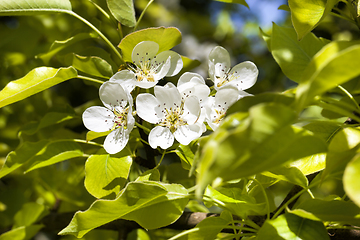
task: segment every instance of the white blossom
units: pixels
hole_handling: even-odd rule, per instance
[[[233,87],[227,87],[225,88],[221,88],[215,95],[208,98],[205,105],[206,113],[206,121],[211,128],[214,132],[218,127],[222,121],[226,114],[226,112],[230,106],[240,99],[246,96],[252,96],[244,91],[240,91]]]
[[[167,76],[173,76],[179,73],[183,66],[183,63],[181,57],[178,53],[169,50],[158,53],[159,51],[159,46],[156,42],[150,41],[142,41],[135,46],[132,52],[132,62],[129,66],[130,70],[122,70],[118,72],[110,78],[110,81],[118,81],[131,92],[134,88],[136,86],[147,89],[155,86],[159,80]]]
[[[110,154],[114,154],[121,151],[126,145],[129,139],[129,135],[135,124],[135,120],[132,114],[132,97],[118,82],[109,82],[109,81],[102,84],[99,90],[100,99],[105,107],[97,106],[92,106],[85,110],[82,116],[85,127],[90,130],[96,132],[101,132],[112,131],[106,136],[103,147]]]
[[[217,46],[210,52],[209,57],[208,66],[209,64],[209,73],[210,79],[214,82],[214,86],[216,91],[225,86],[232,86],[236,88],[241,91],[249,88],[254,85],[257,79],[258,74],[258,70],[255,64],[249,61],[246,61],[236,65],[232,68],[230,68],[230,56],[226,49],[222,48],[224,47]]]
[[[172,146],[175,138],[180,144],[187,145],[193,140],[200,137],[203,131],[202,126],[198,122],[200,116],[201,110],[199,99],[195,96],[190,96],[183,98],[175,85],[171,83],[168,83],[164,86],[155,86],[154,91],[155,96],[148,93],[139,94],[136,99],[136,107],[138,116],[148,122],[157,125],[150,132],[148,141],[151,147],[155,149],[159,146],[163,149],[166,149]]]

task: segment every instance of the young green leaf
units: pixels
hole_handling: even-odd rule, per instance
[[[243,5],[247,7],[248,9],[249,7],[245,0],[215,0],[218,1],[228,3],[234,3]]]
[[[360,207],[360,187],[359,183],[360,169],[360,155],[358,154],[357,154],[350,163],[346,166],[343,177],[344,190],[349,197],[356,205]]]
[[[297,117],[295,113],[291,108],[281,104],[267,103],[263,103],[251,107],[249,111],[249,117],[238,121],[238,126],[234,129],[224,129],[220,126],[219,131],[215,132],[212,137],[206,144],[203,149],[198,170],[198,182],[200,186],[199,191],[216,178],[220,177],[224,180],[232,180],[250,176],[264,171],[268,171],[291,160],[295,160],[321,152],[326,152],[327,148],[325,142],[304,129],[292,126]]]
[[[231,221],[220,216],[221,217],[209,217],[205,219],[198,224],[196,225],[195,229],[198,229],[198,231],[191,232],[188,236],[188,240],[201,240],[216,239],[217,234],[221,232],[221,230],[227,227],[231,222]]]
[[[24,226],[13,229],[0,235],[0,240],[12,240],[17,239],[22,240],[31,239],[39,232],[42,227],[43,229],[43,225],[39,224],[35,224],[37,225]]]
[[[173,27],[159,27],[157,28],[149,28],[137,31],[129,34],[123,38],[118,46],[121,50],[124,61],[132,62],[131,55],[134,48],[137,44],[143,41],[153,41],[159,44],[159,52],[165,51],[170,49],[175,46],[181,42],[181,33],[177,28]]]
[[[339,0],[310,0],[306,1],[300,0],[289,0],[289,6],[291,10],[291,16],[292,22],[297,33],[298,40],[301,40],[304,36],[315,28],[331,11],[334,6]]]
[[[116,20],[120,22],[121,24],[126,26],[129,27],[134,27],[136,23],[135,12],[133,0],[106,0],[107,4],[110,11]]]
[[[73,78],[77,77],[77,71],[72,67],[55,69],[50,67],[40,67],[32,70],[25,76],[17,80],[11,82],[6,85],[5,88],[0,91],[0,108],[15,102],[19,101],[53,86],[60,83]]]
[[[31,15],[48,13],[61,12],[67,12],[72,10],[71,4],[69,0],[13,0],[0,0],[0,16],[23,15]]]
[[[311,240],[315,239],[320,240],[328,240],[330,239],[323,223],[321,222],[302,218],[296,215],[287,213],[287,214],[282,215],[275,219],[271,220],[267,220],[261,228],[258,233],[257,239],[266,240],[279,240],[294,239]]]
[[[302,40],[298,41],[295,30],[291,28],[277,26],[274,22],[273,26],[271,38],[271,52],[275,60],[279,65],[285,75],[290,79],[296,82],[301,82],[302,76],[304,70],[310,62],[312,58],[325,44],[322,40],[318,38],[312,33],[305,36]]]
[[[142,182],[133,182],[129,183],[115,200],[99,200],[94,202],[89,209],[83,212],[77,212],[68,226],[59,233],[60,235],[71,234],[77,237],[81,237],[88,232],[93,229],[107,223],[120,218],[135,221],[141,225],[144,229],[153,229],[166,226],[177,220],[181,215],[188,201],[187,196],[187,190],[179,184],[170,184],[148,181]]]
[[[124,186],[128,177],[128,176],[132,162],[132,158],[129,156],[121,157],[117,157],[111,156],[107,153],[98,154],[92,155],[88,158],[85,164],[85,187],[89,193],[97,198],[110,197],[114,198],[120,191]]]
[[[360,46],[359,42],[349,42],[333,41],[327,45],[317,53],[302,74],[302,79],[296,93],[297,102],[298,106],[297,107],[299,111],[311,103],[316,95],[320,95],[331,89],[348,81],[360,74],[360,60],[358,57],[360,53]]]

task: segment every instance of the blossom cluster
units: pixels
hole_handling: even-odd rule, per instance
[[[160,47],[156,42],[144,41],[137,44],[132,51],[132,62],[128,64],[128,69],[119,71],[106,82],[102,84],[99,90],[100,99],[105,107],[93,106],[85,110],[82,117],[85,127],[91,131],[98,132],[110,132],[105,139],[104,148],[110,155],[121,151],[127,144],[131,132],[135,125],[135,118],[138,117],[147,122],[154,125],[148,136],[148,143],[154,149],[158,147],[166,149],[172,146],[175,140],[181,144],[186,145],[198,138],[207,130],[206,124],[210,128],[215,131],[224,117],[228,108],[242,97],[250,95],[244,91],[255,84],[258,74],[258,70],[255,64],[249,61],[243,62],[231,68],[229,53],[223,47],[217,46],[210,52],[208,61],[209,71],[209,77],[213,82],[216,93],[209,97],[211,90],[201,75],[189,72],[183,73],[178,80],[176,87],[171,81],[162,86],[156,84],[166,76],[176,76],[184,66],[181,57],[177,52],[169,50],[158,53]],[[136,87],[149,90],[134,96],[134,91]],[[154,95],[149,93],[150,88],[153,88]]]

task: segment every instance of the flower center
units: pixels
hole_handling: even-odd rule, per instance
[[[237,72],[237,71],[230,73],[230,69],[227,69],[226,65],[223,69],[220,63],[219,68],[221,68],[221,69],[218,70],[223,73],[221,74],[219,74],[214,77],[217,79],[218,83],[217,82],[217,87],[219,87],[219,88],[227,83],[236,79],[238,77],[233,75],[238,73]]]
[[[164,114],[164,118],[160,119],[159,125],[162,126],[169,128],[172,133],[174,133],[180,126],[187,125],[187,123],[182,117],[182,116],[184,112],[183,105],[182,103],[180,107],[173,107],[175,108],[170,107],[170,109],[166,108],[165,107],[162,111]]]
[[[221,109],[220,110],[216,109],[214,109],[216,114],[217,115],[213,116],[213,121],[211,121],[215,124],[220,124],[220,123],[225,116],[226,115],[226,111]]]
[[[156,58],[156,56],[152,57],[154,58],[149,58],[141,57],[141,60],[137,61],[139,62],[133,61],[133,65],[129,66],[130,69],[135,73],[136,79],[138,82],[145,81],[150,82],[154,82],[156,81],[155,76],[159,69],[164,63],[165,62],[162,62],[158,63],[157,61],[153,61],[151,60]],[[136,54],[139,55],[139,53]],[[148,53],[145,54],[148,55]]]
[[[124,127],[124,129],[127,129],[127,117],[129,109],[129,106],[125,107],[127,108],[114,109],[116,108],[113,109],[114,117],[113,121],[114,123],[113,129],[119,128],[120,127]]]

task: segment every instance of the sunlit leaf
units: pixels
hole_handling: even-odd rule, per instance
[[[66,12],[72,10],[71,4],[69,0],[54,0],[48,1],[50,0],[0,0],[0,16],[19,15],[31,15],[48,13],[61,12]]]
[[[301,0],[289,0],[289,6],[291,10],[291,18],[299,40],[303,38],[306,34],[313,30],[320,22],[325,17],[329,14],[333,7],[340,0],[309,0],[305,1]]]
[[[346,42],[334,41],[328,44],[315,55],[311,62],[304,70],[301,82],[297,89],[296,96],[298,103],[298,109],[302,109],[310,103],[316,95],[319,95],[327,91],[352,79],[360,74],[360,59],[357,57],[360,53],[360,46],[359,42]]]
[[[98,133],[100,132],[98,132],[88,131],[86,135],[86,141],[90,141],[97,138],[108,135],[111,131],[103,132]]]
[[[296,215],[287,213],[276,218],[272,220],[267,220],[258,232],[257,239],[266,240],[283,240],[294,239],[311,240],[315,239],[324,240],[328,240],[330,239],[326,230],[322,222],[302,218]]]
[[[205,192],[205,195],[213,199],[215,199],[214,204],[217,205],[216,202],[219,201],[223,203],[220,207],[225,208],[234,214],[242,218],[246,218],[249,215],[261,215],[266,213],[266,203],[256,203],[255,199],[248,195],[242,193],[242,189],[238,188],[232,188],[222,187],[215,189],[210,186],[209,185]]]
[[[133,1],[134,0],[106,0],[107,4],[110,11],[117,21],[118,21],[123,25],[127,26],[128,27],[134,27],[136,23],[135,12]]]
[[[249,110],[249,118],[240,120],[236,128],[227,130],[220,127],[213,135],[203,148],[200,164],[198,171],[199,175],[197,180],[201,187],[204,187],[218,177],[227,180],[237,179],[270,170],[289,161],[293,161],[308,156],[318,153],[326,152],[327,148],[324,141],[319,138],[315,137],[308,131],[304,129],[292,126],[293,122],[297,117],[294,111],[290,108],[282,104],[266,103],[253,106]]]
[[[73,67],[54,69],[56,68],[44,67],[40,67],[32,70],[25,76],[17,80],[11,82],[6,85],[5,88],[0,91],[0,108],[28,97],[51,87],[55,85],[65,81],[77,77],[77,71]]]
[[[247,7],[248,9],[249,7],[245,0],[215,0],[217,1],[229,3],[235,3],[243,5]]]
[[[333,200],[329,201],[317,199],[308,199],[299,204],[296,209],[291,211],[292,213],[302,217],[310,219],[319,221],[332,222],[336,222],[344,224],[351,224],[359,226],[360,224],[360,208],[352,202],[347,202],[339,200]]]
[[[77,237],[81,237],[89,231],[95,228],[119,218],[135,221],[146,229],[154,229],[169,225],[178,219],[181,215],[188,201],[187,197],[187,190],[180,185],[176,184],[169,184],[147,181],[149,182],[132,182],[128,184],[119,197],[114,200],[99,200],[94,202],[89,209],[83,212],[77,212],[68,226],[59,233],[60,235],[71,234]]]
[[[318,38],[312,33],[305,36],[302,40],[298,41],[295,30],[291,28],[277,26],[274,22],[273,26],[271,38],[271,52],[274,58],[279,65],[284,74],[290,79],[296,82],[301,82],[304,69],[305,69],[310,62],[312,58],[325,44],[322,40]]]
[[[177,28],[173,27],[160,27],[156,28],[149,28],[137,31],[129,34],[122,39],[118,47],[121,49],[124,61],[132,62],[131,55],[134,47],[139,43],[143,41],[153,41],[159,44],[159,52],[165,51],[170,49],[180,43],[182,38],[180,32]]]
[[[63,140],[61,141],[55,141],[43,140],[35,143],[29,142],[23,143],[18,149],[9,153],[7,157],[4,165],[0,172],[0,178],[15,170],[24,165],[26,172],[42,167],[48,166],[71,158],[78,157],[83,155],[81,148],[78,144],[72,141]]]
[[[0,240],[28,240],[35,236],[43,226],[43,225],[38,224],[36,225],[24,226],[13,229],[0,235]]]
[[[111,156],[108,154],[104,153],[100,154],[91,155],[87,160],[85,164],[85,186],[88,192],[97,198],[101,198],[109,196],[111,193],[113,199],[119,192],[121,188],[125,185],[130,169],[132,163],[132,159],[130,156],[122,157],[117,157]]]
[[[346,167],[344,172],[343,179],[344,189],[349,198],[358,206],[360,206],[360,187],[359,183],[360,169],[360,157],[358,153],[353,159]]]
[[[282,166],[275,169],[262,173],[263,175],[274,178],[280,180],[286,181],[300,186],[304,188],[306,188],[308,184],[308,181],[304,174],[297,168],[295,167],[286,167]]]

